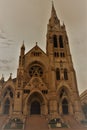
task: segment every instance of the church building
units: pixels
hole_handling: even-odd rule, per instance
[[[7,81],[4,81],[4,80],[3,76],[0,81],[0,118],[4,119],[4,120],[9,118],[8,122],[11,120],[20,119],[25,125],[26,118],[31,118],[31,116],[38,115],[43,116],[47,119],[49,120],[54,119],[60,119],[62,123],[67,116],[68,120],[71,117],[79,122],[80,121],[84,119],[84,116],[82,111],[80,99],[79,95],[78,90],[76,75],[73,64],[70,50],[68,37],[67,34],[65,24],[61,25],[55,9],[54,4],[52,4],[51,16],[47,25],[46,44],[46,52],[45,52],[39,47],[37,43],[36,44],[33,48],[26,53],[25,52],[25,47],[24,42],[20,49],[19,60],[19,64],[17,70],[17,77],[13,79],[11,74]],[[15,126],[13,124],[11,127]]]

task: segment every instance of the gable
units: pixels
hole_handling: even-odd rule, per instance
[[[36,46],[32,48],[29,52],[25,54],[25,68],[29,66],[30,63],[31,65],[31,63],[36,61],[39,62],[46,66],[47,65],[48,67],[47,63],[48,65],[49,59],[48,61],[48,56],[46,54],[41,48],[36,45]],[[45,64],[46,64],[46,65],[45,65]]]
[[[34,56],[41,56],[39,55],[47,56],[45,52],[37,45],[35,46],[29,51],[25,54],[25,56],[29,55]]]

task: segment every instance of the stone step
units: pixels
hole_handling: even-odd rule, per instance
[[[48,125],[48,121],[46,117],[44,116],[37,115],[34,115],[26,117],[24,130],[49,130]],[[70,128],[52,128],[54,129],[50,128],[50,130],[87,130],[87,128],[85,128],[71,116],[63,116],[64,121],[68,123],[70,126]],[[7,121],[9,117],[7,116],[0,116],[0,130],[3,130],[2,127],[6,122],[6,119]]]
[[[48,130],[48,122],[44,116],[32,115],[34,116],[30,116],[26,118],[25,130]]]

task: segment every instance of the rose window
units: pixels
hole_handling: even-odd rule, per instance
[[[35,66],[31,66],[29,70],[29,74],[32,78],[32,76],[37,76],[35,77],[39,76],[42,77],[43,73],[43,69],[39,66],[37,65],[33,65]]]

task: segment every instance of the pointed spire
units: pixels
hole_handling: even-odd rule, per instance
[[[66,30],[66,28],[64,22],[63,23],[61,27],[62,29]]]
[[[51,13],[51,17],[49,21],[49,24],[53,25],[53,26],[57,24],[60,24],[60,22],[57,16],[56,11],[54,6],[54,2],[52,0],[52,8]]]
[[[23,39],[23,43],[21,49],[25,49],[24,41]]]
[[[21,47],[21,54],[20,52],[21,56],[23,56],[25,52],[25,48],[24,41],[23,39],[23,43]]]
[[[56,15],[56,11],[54,7],[54,2],[52,0],[52,5],[51,16],[54,14]]]
[[[2,73],[2,76],[0,82],[3,83],[4,83],[4,77]]]
[[[37,41],[36,43],[36,47],[38,45]]]
[[[52,6],[54,6],[54,4],[53,0],[52,1]]]
[[[12,74],[11,72],[8,80],[11,80],[12,78]]]

